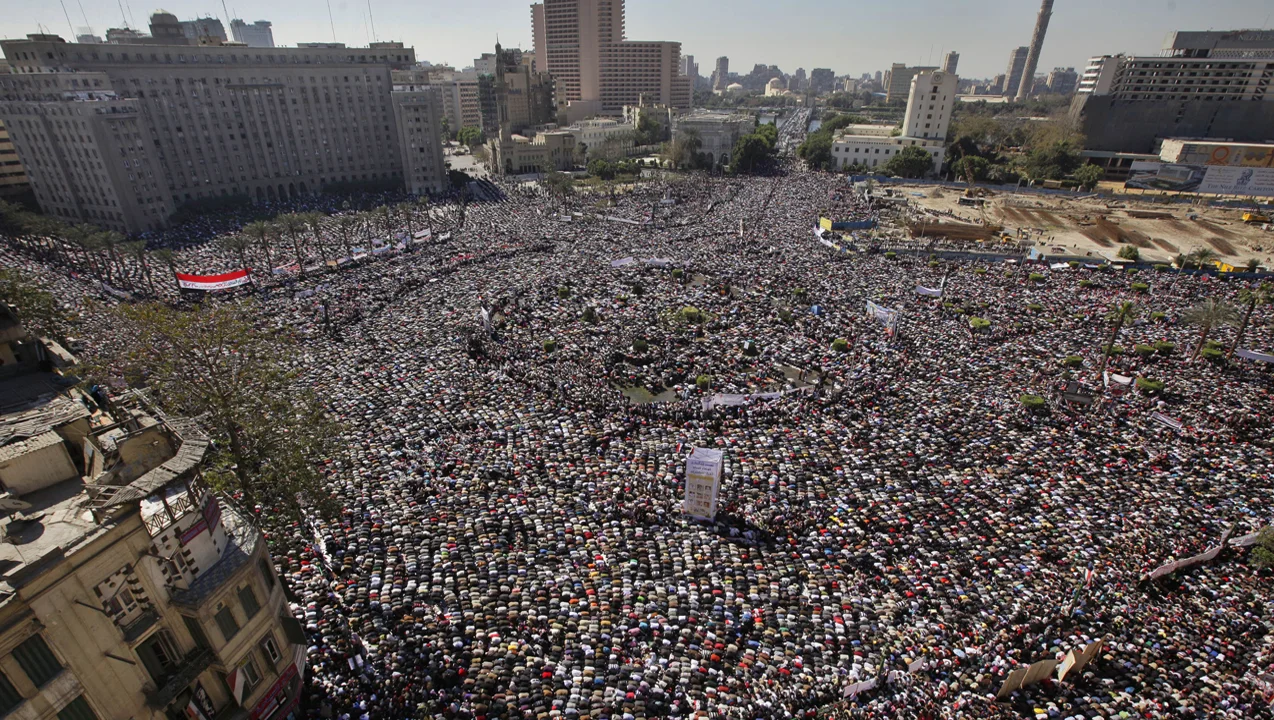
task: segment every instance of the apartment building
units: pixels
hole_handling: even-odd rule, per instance
[[[894,136],[895,128],[890,125],[852,125],[839,132],[833,141],[832,154],[835,166],[839,169],[857,165],[869,168],[881,167],[909,146],[923,148],[933,159],[932,171],[936,173],[940,171],[945,155],[946,136],[955,102],[959,81],[958,76],[935,70],[925,70],[914,75],[900,135]]]
[[[295,717],[305,668],[306,639],[302,626],[293,618],[261,533],[232,505],[208,490],[199,476],[208,440],[188,419],[164,417],[139,394],[111,399],[66,388],[73,380],[24,362],[18,371],[7,368],[0,390],[5,409],[0,418],[0,482],[8,517],[0,550],[0,715],[10,718],[169,720],[173,718],[283,720]],[[34,340],[18,327],[5,335],[3,354],[41,354],[57,369],[75,361],[55,344]]]
[[[680,108],[689,108],[692,101],[692,90],[689,77],[680,72],[680,42],[662,42],[626,41],[604,46],[600,53],[600,68],[605,81],[602,86],[600,99],[602,112],[608,114],[619,114],[625,105],[636,105],[644,95],[648,101]]]
[[[2,121],[0,121],[0,196],[23,193],[29,190],[29,183],[25,170],[14,146]]]
[[[269,21],[259,20],[250,24],[238,18],[231,20],[231,30],[234,40],[245,44],[250,47],[271,48],[275,47],[272,31],[272,25]]]
[[[901,63],[893,63],[890,70],[885,73],[883,83],[887,94],[886,101],[890,103],[902,103],[907,101],[910,95],[913,80],[918,73],[937,71],[938,67],[909,67]]]
[[[402,182],[402,161],[391,99],[391,69],[414,64],[414,50],[397,48],[279,48],[94,45],[68,44],[55,35],[30,35],[24,40],[1,41],[0,48],[16,72],[0,76],[0,115],[27,170],[36,198],[46,213],[69,222],[87,222],[127,232],[162,228],[178,206],[208,198],[243,197],[261,201],[310,194],[330,185],[354,182]]]
[[[453,135],[464,127],[484,127],[481,100],[481,85],[479,76],[473,72],[458,72],[450,68],[416,68],[394,71],[392,77],[395,85],[430,85],[438,89],[442,101],[441,112],[449,133]]]
[[[1006,78],[1004,90],[1004,94],[1011,99],[1016,96],[1025,71],[1030,48],[1024,46],[1016,48],[1011,51],[1005,76]]]
[[[399,133],[398,142],[403,160],[403,178],[407,191],[417,195],[444,191],[448,184],[448,174],[441,146],[442,132],[442,89],[429,85],[395,85],[391,96],[395,115],[395,124]]]
[[[547,0],[532,6],[532,33],[536,43],[535,52],[539,69],[550,73],[557,84],[557,101],[567,108],[567,120],[572,121],[600,113],[619,114],[625,104],[636,104],[637,94],[644,93],[680,107],[689,107],[692,97],[691,79],[684,74],[679,43],[632,41],[625,38],[623,0]]]

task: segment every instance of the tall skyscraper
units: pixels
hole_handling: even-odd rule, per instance
[[[809,79],[809,86],[811,91],[815,93],[827,93],[833,90],[835,76],[833,70],[826,68],[815,68],[810,72]]]
[[[693,55],[684,55],[682,59],[682,74],[690,78],[692,82],[698,77],[698,68]]]
[[[180,25],[186,38],[196,43],[205,38],[215,38],[224,41],[230,40],[220,19],[209,17],[186,21],[181,21]]]
[[[957,73],[957,68],[960,55],[957,51],[951,51],[945,54],[942,68],[944,72],[951,74]]]
[[[1053,0],[1043,0],[1037,19],[1021,80],[1016,96],[1017,101],[1022,102],[1029,98],[1034,82],[1034,77],[1038,64],[1052,12]]]
[[[259,20],[251,24],[246,23],[241,19],[231,19],[231,31],[235,41],[242,42],[251,47],[275,47],[272,32],[272,25],[269,21]]]
[[[1006,79],[1003,94],[1010,98],[1016,97],[1019,86],[1024,74],[1029,48],[1025,47],[1018,47],[1011,52],[1008,67],[1005,75]]]
[[[722,56],[716,59],[716,68],[713,75],[713,84],[712,89],[714,92],[719,91],[723,91],[729,83],[728,77],[729,73],[729,61],[727,56]]]

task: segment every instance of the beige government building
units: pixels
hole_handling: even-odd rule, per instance
[[[208,440],[188,419],[164,417],[139,395],[108,398],[82,393],[61,372],[75,360],[54,343],[30,337],[5,306],[0,305],[0,399],[0,505],[4,510],[0,564],[0,716],[8,720],[288,720],[297,716],[305,668],[306,640],[302,626],[293,617],[261,533],[233,507],[202,484],[201,471]]]
[[[446,170],[438,142],[423,150],[404,142],[417,133],[397,126],[405,114],[414,126],[440,124],[441,97],[412,91],[399,98],[393,91],[392,71],[414,65],[414,51],[397,43],[379,43],[369,48],[319,47],[280,48],[66,43],[57,35],[28,35],[27,39],[0,42],[13,73],[0,75],[0,114],[43,212],[68,222],[86,222],[129,233],[160,228],[181,205],[220,198],[244,198],[259,201],[294,198],[349,183],[407,184],[417,192],[445,190]]]

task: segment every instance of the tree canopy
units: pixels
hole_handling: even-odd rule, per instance
[[[907,178],[921,178],[933,168],[933,158],[925,149],[915,146],[907,146],[899,153],[891,158],[883,167],[884,172],[890,175]]]
[[[202,304],[191,310],[178,310],[156,303],[118,306],[116,313],[117,354],[104,359],[98,374],[121,373],[131,387],[147,389],[160,406],[172,413],[196,417],[213,440],[205,477],[214,488],[240,497],[247,506],[260,505],[268,513],[294,518],[299,516],[299,498],[327,514],[334,509],[318,465],[341,453],[340,426],[327,413],[315,394],[300,385],[297,378],[278,360],[288,355],[280,339],[254,325],[251,307]]]
[[[37,288],[30,284],[16,271],[0,268],[0,302],[12,309],[28,332],[35,336],[41,336],[64,340],[69,329],[70,320],[52,294]]]
[[[465,126],[458,131],[457,138],[461,144],[470,147],[480,146],[484,141],[484,136],[481,128],[470,126]]]

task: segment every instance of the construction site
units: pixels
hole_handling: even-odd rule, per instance
[[[971,193],[962,188],[892,184],[893,195],[905,197],[911,209],[905,226],[910,236],[975,241],[992,244],[1029,243],[1045,254],[1117,259],[1123,246],[1134,246],[1142,262],[1169,263],[1202,247],[1212,250],[1221,264],[1242,269],[1254,258],[1265,270],[1274,267],[1274,229],[1266,219],[1241,209],[1210,207],[1202,201],[1196,204],[1161,202],[1151,199],[1091,195],[1075,197],[1024,192],[1002,192],[980,187]]]

